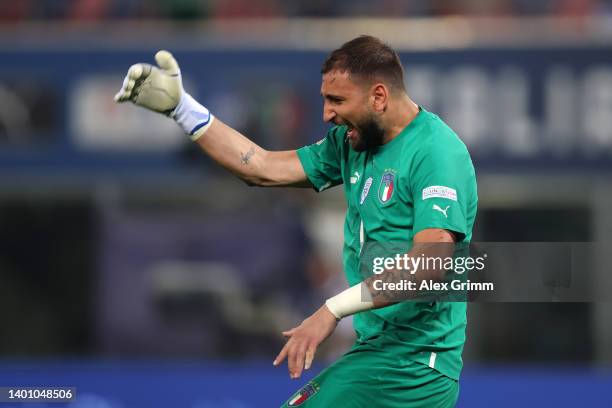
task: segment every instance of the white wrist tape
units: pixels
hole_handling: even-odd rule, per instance
[[[187,93],[183,92],[179,103],[171,114],[171,116],[182,128],[186,134],[190,136],[191,140],[195,141],[211,126],[214,120],[214,116],[210,113],[208,109],[203,106]]]
[[[360,283],[349,288],[335,296],[326,300],[325,304],[334,316],[338,319],[363,311],[372,309],[374,305],[372,298],[367,286],[363,283]]]

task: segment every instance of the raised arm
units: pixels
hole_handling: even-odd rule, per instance
[[[194,141],[215,161],[250,185],[265,186],[286,186],[307,187],[311,186],[295,151],[283,151],[273,152],[265,150],[234,129],[217,119],[204,107],[183,90],[180,69],[174,57],[168,51],[160,51],[154,56],[159,68],[143,62],[130,67],[120,90],[114,98],[119,103],[129,101],[137,105],[170,117],[176,121],[190,137]]]

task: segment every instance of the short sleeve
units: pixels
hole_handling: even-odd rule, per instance
[[[342,151],[341,137],[342,131],[340,127],[334,127],[328,131],[326,137],[311,145],[303,147],[297,150],[297,153],[307,177],[317,192],[319,192],[342,183],[342,167],[341,165]]]
[[[415,162],[411,172],[411,189],[415,210],[414,233],[429,228],[439,228],[451,231],[456,234],[458,241],[463,241],[468,233],[468,223],[467,219],[468,203],[472,196],[472,187],[475,180],[474,168],[469,154],[463,145],[455,146],[436,145],[430,143],[422,148],[415,157]]]

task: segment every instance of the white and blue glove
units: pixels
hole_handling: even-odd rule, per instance
[[[136,105],[165,115],[173,118],[190,138],[195,141],[210,127],[214,120],[214,116],[205,107],[200,104],[183,89],[180,69],[176,61],[170,52],[164,50],[156,52],[155,59],[159,67],[144,63],[135,64],[130,67],[123,83],[121,90],[115,95],[114,100],[119,103],[130,101]]]

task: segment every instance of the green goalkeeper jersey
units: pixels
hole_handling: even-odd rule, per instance
[[[427,228],[440,228],[453,231],[460,241],[469,243],[477,210],[477,191],[474,167],[466,147],[454,132],[438,116],[421,108],[414,120],[391,141],[371,151],[355,152],[346,139],[347,127],[338,125],[330,129],[326,137],[315,144],[301,148],[297,152],[308,178],[318,192],[336,185],[344,184],[347,208],[344,230],[343,267],[350,286],[360,283],[364,278],[360,265],[360,254],[364,245],[374,242],[412,242],[415,234]],[[354,326],[357,336],[356,347],[380,347],[393,354],[393,358],[413,360],[430,366],[450,378],[458,379],[462,366],[461,354],[465,340],[466,306],[465,302],[425,302],[407,301],[383,308],[359,313],[354,316]]]

